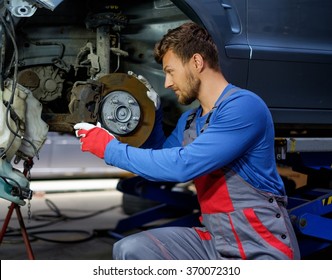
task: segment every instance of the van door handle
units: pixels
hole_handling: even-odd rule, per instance
[[[241,26],[239,18],[236,11],[232,6],[229,0],[220,0],[221,7],[222,6],[225,10],[226,14],[228,18],[232,33],[236,34],[240,33],[241,29]]]

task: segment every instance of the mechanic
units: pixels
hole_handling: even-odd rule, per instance
[[[148,89],[147,95],[155,102],[157,120],[151,135],[143,147],[137,148],[120,142],[105,129],[86,123],[75,124],[76,135],[80,138],[82,151],[88,151],[105,160],[107,164],[119,167],[153,181],[185,182],[193,180],[201,210],[202,227],[169,227],[152,229],[128,236],[115,243],[113,250],[114,259],[253,259],[300,259],[298,244],[286,208],[287,199],[283,183],[277,171],[274,150],[274,124],[269,110],[264,102],[254,93],[228,83],[222,73],[219,65],[217,48],[207,31],[195,23],[185,23],[167,33],[155,47],[154,54],[157,62],[161,63],[166,76],[165,87],[174,90],[180,104],[190,105],[196,99],[199,103],[198,108],[189,110],[180,117],[176,127],[169,137],[165,138],[162,130],[159,96],[144,77],[138,76]]]

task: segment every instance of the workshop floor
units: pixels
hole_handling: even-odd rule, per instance
[[[115,189],[116,180],[104,180],[66,181],[53,181],[31,182],[30,188],[35,192],[31,201],[31,220],[28,219],[28,203],[20,208],[30,239],[33,254],[36,260],[89,260],[112,259],[112,246],[116,240],[107,234],[103,236],[98,234],[114,228],[120,219],[127,217],[123,212],[121,206],[122,194]],[[0,247],[0,260],[23,260],[28,259],[27,251],[24,244],[15,210],[8,226],[7,232]],[[0,199],[0,226],[2,227],[10,205],[10,201]]]
[[[108,233],[117,226],[118,221],[127,217],[122,208],[122,193],[115,189],[118,180],[107,179],[91,180],[41,181],[32,181],[30,187],[35,192],[31,201],[31,218],[28,220],[29,212],[28,203],[20,208],[29,236],[33,255],[36,260],[112,260],[112,245],[118,240],[113,237]],[[29,259],[23,240],[15,211],[14,211],[5,236],[0,247],[0,260],[25,260]],[[2,228],[11,202],[0,198],[0,230]],[[332,260],[332,248],[306,258],[310,260],[319,259]]]

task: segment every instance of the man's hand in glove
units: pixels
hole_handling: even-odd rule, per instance
[[[102,159],[104,158],[104,154],[107,144],[115,138],[113,135],[103,128],[101,128],[99,122],[96,126],[89,123],[77,123],[74,127],[76,136],[80,139],[81,146],[81,150],[84,152],[88,151]]]
[[[152,102],[153,102],[155,106],[155,110],[158,110],[160,106],[161,101],[159,96],[145,77],[141,75],[137,75],[133,72],[132,71],[128,71],[128,75],[134,76],[135,77],[147,87],[148,91],[147,90],[147,95]]]

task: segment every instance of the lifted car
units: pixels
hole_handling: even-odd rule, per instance
[[[324,154],[324,159],[313,165],[328,171],[328,176],[318,176],[327,188],[331,185],[332,125],[332,0],[163,0],[99,0],[8,0],[0,2],[0,81],[1,91],[0,114],[0,176],[0,196],[21,205],[31,195],[25,174],[32,159],[38,156],[49,132],[73,133],[73,124],[83,121],[93,123],[99,122],[120,140],[134,146],[141,146],[150,134],[154,123],[155,114],[153,104],[146,96],[146,87],[134,77],[127,74],[129,70],[146,77],[161,97],[165,132],[171,131],[181,113],[189,108],[178,105],[175,94],[164,88],[164,76],[161,66],[153,60],[153,46],[168,30],[188,21],[193,21],[205,27],[210,33],[218,46],[222,70],[228,82],[253,91],[262,97],[271,111],[275,125],[276,139],[277,160],[285,160],[285,153],[297,153],[318,152],[320,157]],[[13,168],[21,159],[25,162],[23,173]],[[301,137],[301,141],[290,140]]]

